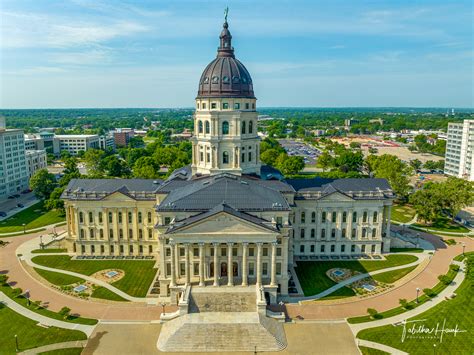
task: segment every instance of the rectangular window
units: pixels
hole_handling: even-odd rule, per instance
[[[327,222],[326,221],[326,212],[322,212],[321,221],[323,223]]]
[[[169,278],[171,275],[171,263],[167,263],[166,266],[166,274]]]
[[[128,223],[132,223],[132,213],[130,212],[128,212]]]
[[[166,248],[165,251],[166,256],[169,256],[167,257],[171,256],[171,248]]]
[[[264,262],[263,264],[262,262],[262,274],[264,275],[268,275],[268,263]]]
[[[342,229],[342,238],[346,238],[346,229],[344,229],[346,228]]]
[[[282,248],[277,248],[276,251],[276,255],[278,256],[282,256]]]
[[[210,250],[210,256],[213,257],[214,255],[214,248],[213,246]]]
[[[371,252],[374,253],[376,252],[376,245],[372,245],[371,248]]]
[[[180,257],[184,257],[185,255],[185,249],[181,247],[180,249],[179,247],[179,253]]]
[[[199,255],[199,249],[197,248],[193,248],[193,255],[194,257],[198,257]]]
[[[228,250],[224,247],[222,247],[221,250],[221,256],[225,257],[227,255],[226,251]]]
[[[248,251],[250,257],[253,257],[255,253],[255,249],[253,248],[249,248]]]
[[[365,253],[366,247],[365,245],[362,245],[361,250],[362,253]]]
[[[331,253],[335,252],[335,245],[331,245]]]
[[[225,109],[229,109],[229,104],[225,102],[225,103],[222,104],[222,108]]]
[[[311,245],[310,248],[310,252],[313,253],[314,253],[315,249],[315,245]]]
[[[255,270],[253,261],[252,263],[251,261],[248,265],[248,270],[249,276],[254,276],[255,274]]]
[[[171,221],[171,218],[169,217],[165,217],[164,220],[164,225],[169,225]]]
[[[245,103],[245,108],[247,111],[250,107],[250,104],[249,103]]]
[[[129,248],[129,253],[132,254],[133,254],[133,245],[130,245]]]
[[[300,232],[300,238],[303,239],[305,238],[305,229],[301,229]]]
[[[235,110],[239,110],[240,108],[240,103],[234,103],[234,108]]]
[[[325,229],[321,229],[321,237],[323,240],[326,236],[326,232]]]
[[[133,230],[131,229],[129,229],[129,239],[133,239]]]
[[[108,215],[108,222],[111,223],[113,222],[113,216],[112,212],[109,212]]]
[[[336,231],[337,230],[333,229],[331,231],[331,238],[335,238],[336,236]]]
[[[351,245],[351,253],[354,253],[355,251],[355,245]]]
[[[263,248],[262,253],[263,256],[268,256],[268,248],[264,247],[266,248]]]
[[[282,264],[280,263],[276,263],[276,273],[277,275],[281,275]]]
[[[193,272],[195,276],[198,276],[199,274],[199,263],[193,263]]]
[[[304,245],[300,245],[300,253],[304,253],[305,251],[305,246]]]
[[[148,212],[147,216],[147,220],[148,224],[151,224],[152,222],[152,213],[150,212]]]
[[[181,263],[179,264],[180,268],[180,275],[183,276],[184,276],[186,272],[185,271],[185,263]]]
[[[352,221],[353,223],[357,222],[357,212],[354,212],[352,216]]]
[[[217,104],[213,102],[212,104],[211,102],[211,109],[216,109],[217,108]]]
[[[110,248],[110,254],[114,254],[114,245],[111,245]]]
[[[102,225],[103,221],[103,216],[102,212],[99,212],[98,216],[99,220],[99,224],[100,222]]]
[[[236,248],[232,248],[232,254],[235,258],[236,257],[238,253],[238,249]]]
[[[337,212],[332,212],[332,222],[335,223],[337,219]]]
[[[325,245],[321,245],[320,250],[321,253],[324,253],[325,251]]]
[[[282,217],[278,217],[276,218],[277,226],[280,226],[281,228],[282,224]]]

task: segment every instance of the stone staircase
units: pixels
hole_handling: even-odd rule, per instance
[[[252,312],[256,311],[256,298],[255,287],[251,286],[247,287],[234,287],[231,289],[224,287],[215,288],[203,287],[193,287],[190,297],[189,313],[216,312]]]
[[[205,312],[203,313],[191,313],[168,322],[163,325],[157,344],[159,350],[165,352],[198,352],[253,351],[279,351],[285,348],[287,344],[283,326],[276,321],[256,312]]]

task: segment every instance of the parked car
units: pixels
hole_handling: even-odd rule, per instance
[[[32,191],[33,190],[27,189],[25,190],[24,190],[20,193],[22,194],[26,194]]]
[[[14,196],[14,198],[18,198],[22,196],[20,194],[16,194],[12,196]]]
[[[6,217],[7,215],[7,213],[2,211],[0,211],[0,217]]]
[[[22,208],[24,207],[24,204],[19,203],[18,202],[17,207]]]
[[[16,197],[12,195],[10,195],[9,197],[8,195],[8,199],[13,199]]]

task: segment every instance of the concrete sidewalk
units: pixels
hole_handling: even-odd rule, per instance
[[[67,322],[62,321],[54,319],[41,315],[30,310],[24,307],[7,297],[4,293],[0,291],[0,301],[5,305],[17,313],[23,316],[36,321],[44,325],[73,330],[78,330],[83,332],[89,337],[92,333],[96,325],[86,325]]]

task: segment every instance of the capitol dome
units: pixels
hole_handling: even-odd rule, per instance
[[[200,78],[198,94],[197,98],[220,97],[250,98],[255,99],[251,77],[248,71],[242,63],[235,58],[234,51],[231,42],[232,37],[229,30],[227,20],[223,25],[223,29],[220,35],[220,45],[218,49],[217,56],[205,69]]]

